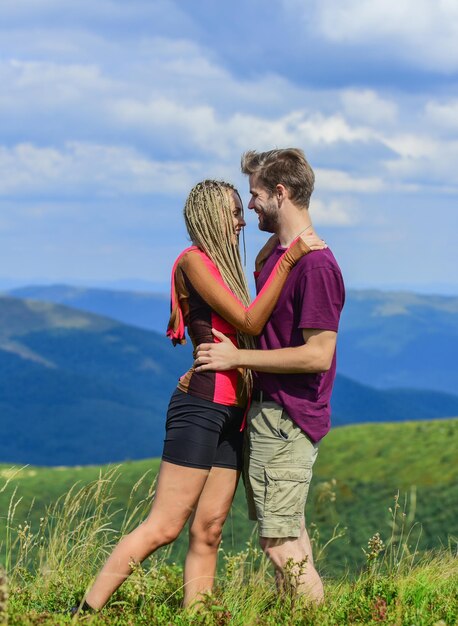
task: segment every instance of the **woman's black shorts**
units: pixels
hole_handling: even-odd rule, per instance
[[[209,469],[214,466],[242,470],[242,460],[243,433],[240,432],[244,411],[242,407],[226,406],[196,397],[177,389],[172,396],[168,408],[166,424],[166,436],[164,441],[163,460],[176,464],[196,468]]]

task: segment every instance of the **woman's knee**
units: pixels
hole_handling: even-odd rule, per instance
[[[150,547],[151,551],[155,550],[158,548],[169,544],[176,540],[182,529],[182,525],[170,524],[166,526],[159,526],[155,524],[151,524],[146,521],[139,527],[141,528],[145,543]]]
[[[222,539],[222,533],[223,523],[218,519],[214,519],[199,523],[193,523],[190,529],[190,545],[203,545],[209,548],[218,549]]]

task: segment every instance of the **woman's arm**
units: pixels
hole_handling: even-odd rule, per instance
[[[258,254],[255,260],[255,274],[260,272],[265,262],[277,245],[279,245],[279,241],[278,236],[274,234],[267,241],[258,253]]]
[[[263,288],[254,301],[247,308],[242,304],[225,284],[216,268],[210,259],[197,250],[190,250],[180,261],[179,267],[191,282],[194,288],[216,313],[230,323],[237,329],[251,335],[259,335],[271,314],[277,302],[290,270],[300,258],[312,250],[299,237],[285,252],[276,264]]]

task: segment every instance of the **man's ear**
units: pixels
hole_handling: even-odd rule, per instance
[[[275,189],[275,193],[279,206],[282,202],[282,201],[288,197],[288,193],[286,187],[282,184],[277,184]]]

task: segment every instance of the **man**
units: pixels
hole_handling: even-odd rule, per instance
[[[255,372],[253,399],[247,422],[247,430],[249,458],[245,470],[245,480],[250,517],[258,521],[261,547],[273,563],[279,585],[292,575],[297,591],[320,603],[323,598],[323,584],[313,564],[312,551],[304,520],[305,504],[319,441],[330,429],[330,399],[336,368],[335,349],[339,319],[344,302],[344,286],[341,272],[331,251],[327,248],[303,257],[291,271],[276,307],[258,339],[258,350],[239,350],[221,333],[213,331],[220,343],[202,344],[197,348],[195,365],[198,370],[227,370],[237,368],[249,368]],[[308,208],[314,185],[314,173],[300,149],[279,149],[260,153],[249,151],[242,158],[242,171],[249,176],[251,199],[248,207],[257,213],[260,229],[275,234],[257,257],[255,272],[257,291],[261,290],[279,257],[295,238],[306,231],[313,232],[313,227]]]

